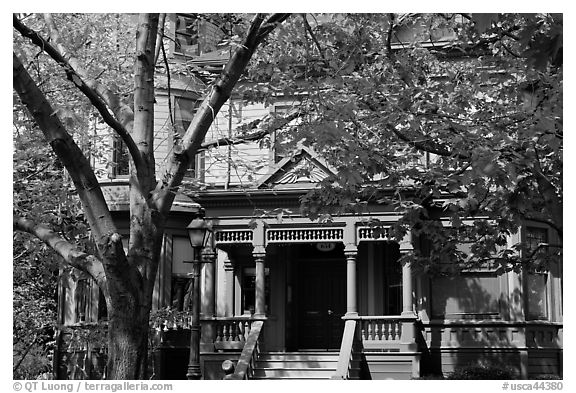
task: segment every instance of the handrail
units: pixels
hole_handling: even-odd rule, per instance
[[[254,363],[258,355],[258,341],[264,322],[265,321],[259,320],[252,323],[250,332],[247,339],[234,371],[230,379],[236,379],[240,380],[247,379],[250,375],[254,366]]]
[[[415,315],[411,316],[393,315],[388,315],[384,316],[362,316],[346,317],[346,319],[363,320],[391,320],[406,321],[415,320],[419,318]]]
[[[353,353],[352,354],[353,344],[357,323],[355,319],[350,319],[345,321],[345,325],[344,330],[338,361],[336,372],[330,379],[349,379],[349,373],[350,365]]]

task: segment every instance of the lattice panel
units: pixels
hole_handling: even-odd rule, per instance
[[[271,229],[266,231],[266,239],[268,243],[304,243],[315,242],[338,241],[343,241],[344,235],[344,230],[341,228],[310,228],[306,229]]]
[[[358,227],[357,230],[358,237],[358,241],[372,241],[391,240],[390,233],[390,227]]]
[[[253,232],[250,230],[221,230],[216,232],[215,233],[215,239],[216,243],[220,243],[221,244],[226,243],[230,244],[247,243],[251,243],[253,239]]]

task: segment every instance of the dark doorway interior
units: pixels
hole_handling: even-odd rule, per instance
[[[294,349],[303,350],[337,350],[340,346],[345,322],[341,319],[346,311],[346,262],[341,244],[336,245],[333,250],[323,251],[313,243],[309,245],[301,245],[295,259],[291,264],[294,293],[293,309],[291,313],[294,320],[293,338],[289,341],[293,343]]]

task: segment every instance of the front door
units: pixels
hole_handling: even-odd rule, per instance
[[[346,310],[346,262],[341,250],[338,258],[332,253],[320,253],[310,252],[298,259],[295,279],[297,296],[296,307],[297,345],[298,349],[313,349],[324,350],[339,349],[341,342],[345,322],[341,319]]]

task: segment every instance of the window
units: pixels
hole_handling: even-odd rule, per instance
[[[192,284],[192,280],[189,278],[175,276],[172,278],[171,293],[171,306],[174,310],[179,311],[187,311],[191,310],[190,296],[191,292]]]
[[[98,311],[98,319],[99,321],[108,319],[108,312],[106,303],[103,291],[99,289]]]
[[[199,20],[190,15],[181,14],[177,14],[176,19],[175,44],[175,52],[181,54],[192,56],[196,56],[200,54],[199,41]]]
[[[526,305],[527,311],[526,318],[532,320],[542,320],[548,318],[548,272],[534,268],[527,272],[525,281]],[[548,243],[548,232],[547,228],[537,227],[526,227],[526,244],[529,250],[535,250],[539,245]]]
[[[174,97],[174,115],[175,127],[178,133],[182,136],[187,130],[201,102],[197,99],[179,96]]]
[[[548,243],[548,231],[546,228],[536,227],[526,227],[526,242],[528,247],[532,250],[537,249],[538,245],[544,243]]]
[[[79,279],[76,284],[74,295],[75,305],[75,310],[76,322],[86,322],[89,318],[90,291],[90,284],[88,279]]]
[[[201,102],[197,99],[188,97],[176,96],[174,99],[174,125],[176,130],[180,136],[184,135],[190,125],[197,110]],[[196,178],[201,181],[204,181],[205,166],[205,152],[198,152],[195,161],[191,166],[187,174],[190,177]]]
[[[458,276],[434,277],[432,281],[431,296],[432,318],[467,319],[497,319],[501,318],[500,301],[502,294],[501,283],[499,277],[488,273],[464,273]]]
[[[241,302],[241,311],[244,313],[248,313],[253,314],[255,311],[255,275],[256,271],[255,267],[244,267],[242,270],[241,287],[242,291]],[[270,294],[270,289],[269,268],[265,268],[265,294],[266,314],[269,314]]]
[[[110,178],[115,178],[119,176],[125,176],[129,175],[129,156],[128,151],[126,146],[120,138],[115,136],[113,140],[112,162],[110,174]]]
[[[528,273],[526,278],[527,296],[527,319],[534,320],[538,320],[547,319],[548,314],[547,295],[547,287],[548,275],[544,273]]]

